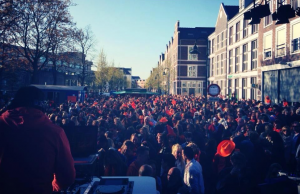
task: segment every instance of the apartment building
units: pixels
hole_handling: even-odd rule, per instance
[[[266,17],[261,20],[260,24],[249,25],[249,20],[244,20],[244,13],[253,8],[253,0],[239,0],[239,6],[228,6],[221,4],[216,25],[216,31],[209,36],[209,59],[210,63],[209,78],[209,83],[217,83],[222,89],[221,95],[230,96],[233,92],[238,99],[253,99],[262,100],[267,95],[276,103],[280,102],[284,98],[291,102],[299,101],[300,97],[299,91],[296,87],[300,84],[299,71],[300,48],[299,46],[300,38],[300,17],[293,17],[288,24],[276,25],[276,21],[272,21],[272,15]],[[277,0],[269,0],[270,11],[273,13],[278,9]],[[295,8],[299,7],[300,1],[296,0],[292,2],[289,0],[284,4],[291,4]],[[252,87],[252,84],[257,84],[258,87]]]
[[[299,102],[300,98],[300,88],[299,90],[300,79],[300,18],[297,16],[290,19],[289,23],[278,25],[276,25],[276,21],[272,21],[272,17],[270,16],[261,20],[259,27],[258,50],[259,54],[257,60],[261,61],[259,71],[259,75],[261,75],[262,85],[261,89],[262,91],[262,98],[269,96],[274,103],[280,103],[284,98],[289,102]],[[282,3],[285,4],[291,4],[294,9],[300,6],[300,0],[287,0]],[[270,0],[269,5],[272,13],[276,11],[279,7],[277,4],[277,0]]]
[[[163,89],[166,93],[169,92],[170,94],[195,95],[201,95],[205,94],[206,87],[207,71],[207,55],[208,37],[214,30],[214,28],[206,27],[187,28],[181,27],[179,21],[176,21],[174,35],[166,46],[165,52],[161,54],[159,59],[158,66],[160,70],[165,72],[162,81]],[[197,46],[199,53],[197,54],[190,54],[190,51],[193,49],[195,42]]]

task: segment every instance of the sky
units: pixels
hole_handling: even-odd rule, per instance
[[[180,27],[214,27],[217,19],[219,9],[222,2],[226,5],[238,5],[238,0],[72,0],[77,5],[70,8],[70,12],[77,27],[82,28],[90,26],[97,41],[94,51],[90,58],[95,64],[101,50],[105,52],[108,62],[114,61],[115,67],[121,67],[132,68],[132,76],[141,76],[141,79],[148,79],[151,69],[156,67],[161,53],[165,51],[166,45],[171,39],[174,33],[175,25],[176,21],[180,20]]]

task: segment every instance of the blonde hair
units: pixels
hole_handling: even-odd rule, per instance
[[[172,155],[176,155],[175,154],[178,150],[182,151],[182,146],[178,144],[174,144],[172,147]]]

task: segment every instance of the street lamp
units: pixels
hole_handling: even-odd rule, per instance
[[[169,96],[170,84],[170,69],[169,68],[165,68],[163,73],[163,76],[166,76],[166,72],[165,71],[168,70],[168,94]]]

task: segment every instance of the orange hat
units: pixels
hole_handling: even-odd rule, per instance
[[[163,117],[158,121],[163,123],[164,122],[168,122],[167,118],[165,117]]]
[[[229,156],[233,151],[235,148],[235,143],[233,141],[229,140],[222,140],[224,141],[220,142],[217,148],[217,152],[220,156],[225,157]]]

